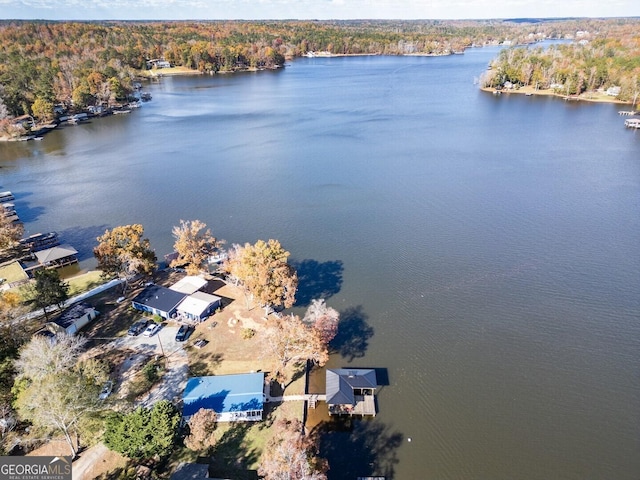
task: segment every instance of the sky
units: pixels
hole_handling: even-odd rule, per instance
[[[96,20],[114,19],[123,20],[180,20],[237,19],[253,20],[264,19],[465,19],[540,17],[617,17],[640,16],[640,0],[0,0],[0,19]]]

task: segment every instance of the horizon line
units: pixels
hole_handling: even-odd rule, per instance
[[[620,16],[612,15],[614,16],[579,16],[533,17],[529,16],[521,17],[502,17],[480,18],[389,18],[351,18],[347,19],[337,18],[329,18],[325,19],[313,18],[262,18],[258,19],[238,18],[198,18],[186,19],[154,18],[142,19],[110,18],[78,19],[80,18],[57,19],[45,18],[0,18],[0,22],[14,21],[29,22],[97,22],[101,21],[112,22],[179,22],[210,21],[214,22],[225,21],[257,22],[268,21],[284,21],[334,22],[365,21],[404,21],[409,22],[432,21],[523,21],[530,20],[534,21],[565,20],[633,19],[640,19],[640,15]]]

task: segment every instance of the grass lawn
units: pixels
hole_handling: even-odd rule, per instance
[[[271,426],[277,419],[295,419],[302,420],[304,403],[299,401],[265,405],[264,420],[259,422],[219,423],[214,433],[216,442],[210,455],[216,459],[211,465],[215,478],[256,479],[254,472],[258,469],[261,455],[272,434]],[[199,458],[203,459],[207,452],[194,452],[186,448],[187,447],[177,448],[164,466],[167,474],[174,471],[181,462],[196,462]]]
[[[66,280],[70,286],[69,293],[70,297],[83,293],[106,282],[101,276],[101,271],[94,270],[70,278]]]

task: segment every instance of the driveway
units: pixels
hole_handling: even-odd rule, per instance
[[[167,359],[165,372],[159,383],[141,400],[136,404],[142,406],[149,407],[160,400],[168,400],[175,404],[181,399],[188,378],[188,364],[187,355],[183,347],[186,342],[175,342],[175,336],[179,327],[166,326],[150,338],[143,335],[122,337],[112,342],[113,348],[122,349],[128,349],[144,355],[164,355]],[[130,359],[130,367],[136,364],[135,356]]]

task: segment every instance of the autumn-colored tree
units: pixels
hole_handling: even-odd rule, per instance
[[[328,345],[322,341],[320,332],[312,327],[305,324],[297,316],[292,315],[281,318],[272,318],[267,325],[266,334],[266,348],[274,356],[276,363],[274,367],[275,379],[284,385],[292,376],[296,369],[306,364],[308,360],[322,366],[328,361]]]
[[[217,239],[211,234],[210,230],[206,229],[206,224],[198,220],[188,221],[180,220],[180,225],[173,227],[172,233],[175,239],[174,248],[179,256],[171,262],[170,266],[174,267],[179,266],[185,266],[186,270],[189,275],[195,275],[201,272],[203,266],[211,255],[224,243]]]
[[[54,119],[54,107],[53,103],[41,97],[37,97],[31,107],[33,115],[35,118],[43,122],[48,122]]]
[[[311,437],[302,435],[303,424],[298,420],[288,421],[279,419],[272,427],[273,435],[264,449],[258,472],[265,480],[325,480],[328,463],[317,455],[318,447]]]
[[[217,425],[217,416],[216,412],[210,409],[201,408],[188,420],[189,432],[184,441],[185,446],[191,450],[198,452],[208,451],[214,446],[215,442],[214,431]]]
[[[267,242],[260,240],[253,245],[247,243],[243,248],[235,244],[229,252],[229,256],[223,267],[229,275],[239,280],[252,297],[267,310],[271,307],[291,307],[295,302],[295,295],[298,281],[296,272],[287,262],[290,253],[283,248],[277,240],[271,239]]]
[[[17,246],[24,232],[24,227],[22,223],[18,222],[13,222],[11,218],[4,215],[3,207],[0,206],[0,252],[6,251]]]
[[[150,246],[150,242],[147,238],[143,238],[144,230],[141,224],[134,224],[116,227],[111,230],[106,230],[104,235],[97,238],[99,244],[94,249],[94,254],[98,262],[98,266],[105,276],[116,276],[124,280],[124,291],[128,280],[138,274],[152,274],[156,264],[156,255]]]
[[[25,308],[20,295],[16,291],[8,290],[6,291],[0,291],[0,325],[11,323],[15,323],[25,312]],[[4,339],[0,336],[0,341]]]
[[[327,306],[324,299],[314,299],[308,308],[302,321],[312,327],[318,334],[322,342],[327,345],[334,339],[338,331],[339,317],[339,311]]]

